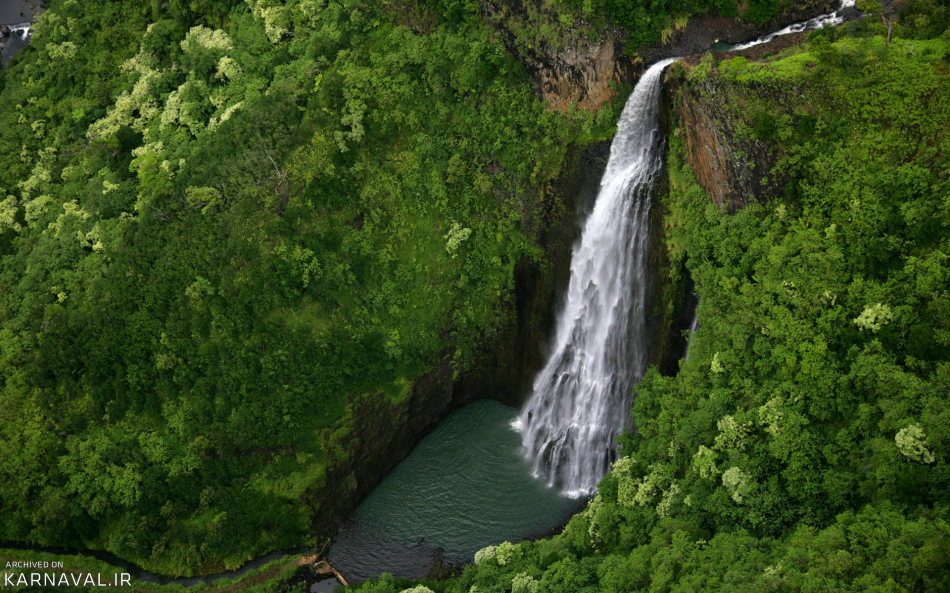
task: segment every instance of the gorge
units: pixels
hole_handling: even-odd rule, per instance
[[[571,256],[571,275],[555,330],[551,357],[539,372],[532,391],[513,426],[519,431],[536,477],[570,496],[588,496],[615,458],[616,438],[627,427],[634,383],[642,376],[650,357],[645,310],[650,273],[647,269],[653,187],[663,162],[664,131],[661,120],[662,73],[676,59],[668,59],[648,67],[631,94],[620,117],[596,200]],[[399,576],[423,577],[432,561],[433,545],[445,551],[447,561],[457,561],[474,552],[473,544],[460,545],[449,531],[439,534],[438,527],[458,520],[470,527],[456,530],[475,536],[474,518],[493,507],[491,503],[469,501],[469,488],[427,498],[456,501],[450,512],[433,503],[404,509],[402,500],[413,500],[431,491],[418,485],[438,482],[406,467],[412,478],[406,478],[397,465],[397,477],[384,480],[381,493],[373,492],[356,513],[355,524],[342,530],[342,541],[331,548],[330,559],[348,576],[358,580],[384,572]],[[765,44],[779,36],[843,22],[840,11],[809,20],[744,44],[744,48]],[[533,497],[502,496],[493,505],[534,516],[543,506],[519,511],[521,502],[541,500]],[[406,528],[432,534],[412,545],[413,538],[404,531],[399,542],[382,543]],[[504,539],[516,541],[544,530],[524,527],[519,535],[498,535],[494,543]],[[485,477],[481,497],[499,495],[491,477]],[[563,515],[555,511],[539,525],[558,526]],[[428,517],[432,524],[428,529],[407,520],[407,516]],[[688,327],[691,334],[699,326],[695,313]],[[454,418],[470,413],[463,407]],[[451,429],[440,425],[436,433]],[[486,533],[484,544],[493,543]],[[846,0],[842,9],[852,5]]]

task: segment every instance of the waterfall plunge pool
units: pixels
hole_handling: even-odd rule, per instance
[[[511,427],[518,414],[517,410],[493,400],[480,400],[451,413],[385,478],[361,504],[335,538],[329,552],[329,559],[348,581],[361,581],[387,572],[396,576],[425,577],[439,555],[444,564],[471,562],[476,551],[489,545],[541,536],[562,525],[584,504],[584,500],[567,497],[532,475],[530,462],[524,456],[520,434]]]

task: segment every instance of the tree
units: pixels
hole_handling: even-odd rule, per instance
[[[888,1],[886,9],[884,6],[884,0],[857,0],[856,7],[860,10],[864,12],[870,17],[879,16],[887,30],[886,41],[886,45],[890,46],[893,26],[898,16],[894,1]]]

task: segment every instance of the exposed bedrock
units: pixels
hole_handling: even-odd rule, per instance
[[[626,41],[622,31],[608,26],[592,41],[578,31],[562,30],[560,43],[541,38],[519,39],[517,32],[537,25],[534,20],[557,21],[557,14],[545,15],[546,4],[537,0],[481,0],[483,14],[501,35],[509,51],[518,58],[531,75],[538,95],[546,101],[553,110],[566,111],[574,104],[581,110],[596,110],[616,96],[619,86],[636,82],[646,66],[666,58],[706,53],[717,40],[735,44],[753,40],[768,32],[833,11],[839,4],[839,0],[801,0],[762,25],[732,17],[701,15],[692,17],[684,28],[673,32],[668,40],[629,54],[625,51]]]

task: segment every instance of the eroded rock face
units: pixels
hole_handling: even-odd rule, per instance
[[[632,61],[622,56],[616,42],[606,41],[601,44],[578,48],[570,48],[552,55],[541,65],[537,74],[540,81],[541,94],[551,108],[560,111],[567,111],[574,102],[580,110],[596,110],[615,97],[617,84],[633,80],[640,70]]]
[[[750,41],[762,35],[834,10],[839,6],[841,0],[800,0],[787,7],[767,23],[760,24],[733,17],[722,17],[711,15],[694,15],[684,28],[673,32],[669,40],[638,50],[635,54],[627,55],[624,50],[626,38],[621,30],[608,26],[597,33],[597,41],[592,41],[581,33],[582,26],[575,31],[555,24],[558,14],[549,13],[545,3],[531,0],[481,0],[483,16],[501,35],[508,50],[529,70],[536,85],[538,95],[553,109],[564,112],[575,103],[578,109],[595,111],[616,96],[618,84],[634,84],[646,66],[666,58],[706,53],[716,41],[738,43]],[[519,38],[518,32],[551,26],[559,32],[546,37]]]
[[[557,21],[557,14],[548,12],[544,5],[526,0],[482,0],[483,16],[501,35],[507,49],[527,68],[536,84],[537,93],[555,110],[566,111],[574,104],[581,110],[596,110],[616,96],[618,84],[634,82],[642,70],[638,62],[623,55],[622,32],[608,28],[598,32],[598,41],[591,41],[578,31],[561,28],[551,39],[532,36],[528,39],[524,38],[524,31],[542,28]],[[521,39],[516,31],[521,31]]]
[[[718,68],[714,65],[709,76],[698,81],[686,82],[681,78],[670,79],[667,88],[669,106],[680,126],[673,132],[684,137],[688,162],[700,184],[717,207],[733,212],[755,201],[777,193],[784,184],[784,180],[770,175],[777,159],[771,143],[758,139],[749,127],[750,109],[755,109],[748,103],[747,89],[740,90],[718,73]]]

